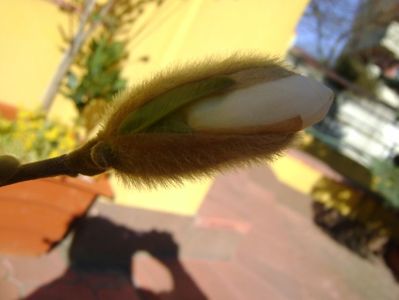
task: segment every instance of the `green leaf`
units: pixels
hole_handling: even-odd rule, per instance
[[[128,134],[140,132],[164,118],[189,103],[210,95],[221,92],[235,84],[235,81],[226,77],[219,77],[217,78],[210,78],[197,82],[189,83],[171,90],[155,98],[129,114],[121,124],[118,131],[122,134]]]

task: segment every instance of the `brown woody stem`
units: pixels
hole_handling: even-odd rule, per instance
[[[42,178],[64,175],[76,177],[79,174],[89,175],[90,176],[97,175],[107,170],[94,163],[91,157],[91,148],[97,144],[97,140],[92,140],[82,147],[68,154],[57,157],[31,163],[20,165],[13,174],[12,176],[0,183],[0,187],[20,182]]]
[[[67,167],[66,162],[67,155],[61,156],[36,162],[26,164],[19,166],[17,170],[11,178],[6,181],[1,183],[0,186],[8,185],[24,181],[42,178],[55,176],[62,175],[77,176],[78,174]]]

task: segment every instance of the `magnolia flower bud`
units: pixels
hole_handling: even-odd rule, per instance
[[[290,76],[266,82],[261,82],[221,95],[213,96],[190,105],[185,112],[188,125],[195,131],[208,132],[256,132],[276,132],[297,131],[321,121],[328,111],[333,99],[333,94],[331,90],[314,80],[298,75],[290,75]]]
[[[89,174],[112,167],[127,183],[152,185],[179,182],[184,178],[192,178],[266,159],[272,159],[290,144],[296,132],[321,120],[327,112],[332,100],[332,92],[317,82],[295,74],[284,67],[277,61],[258,57],[235,56],[222,60],[210,60],[182,67],[160,74],[122,94],[117,97],[102,130],[94,140],[71,155],[69,165],[75,169],[80,165],[85,165]]]

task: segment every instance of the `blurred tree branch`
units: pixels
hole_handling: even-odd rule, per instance
[[[75,36],[72,41],[70,46],[65,53],[63,58],[46,92],[42,102],[42,107],[45,111],[49,110],[52,104],[60,86],[62,81],[70,66],[73,62],[75,57],[84,43],[87,39],[94,31],[100,24],[111,8],[115,0],[109,0],[102,8],[98,15],[98,17],[95,22],[91,24],[89,28],[85,32],[85,28],[94,9],[97,0],[87,0],[82,11],[78,30]]]
[[[342,0],[312,0],[308,6],[304,14],[303,25],[306,27],[307,31],[312,33],[315,37],[317,55],[325,65],[332,65],[342,49],[338,47],[347,41],[351,42],[345,46],[346,50],[357,47],[357,42],[370,28],[385,25],[391,20],[395,18],[399,18],[399,5],[393,2],[385,6],[381,5],[380,1],[361,0],[357,2]],[[327,43],[330,46],[326,47]]]

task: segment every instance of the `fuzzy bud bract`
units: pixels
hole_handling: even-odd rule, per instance
[[[178,183],[187,178],[194,178],[254,162],[272,159],[291,143],[296,132],[321,120],[327,112],[333,97],[332,92],[318,82],[293,73],[276,60],[262,57],[237,55],[224,59],[210,59],[201,63],[189,64],[163,72],[117,96],[105,119],[103,127],[95,139],[90,142],[92,146],[84,148],[86,159],[79,158],[80,164],[88,162],[89,168],[114,169],[125,182],[135,185],[150,185]]]

